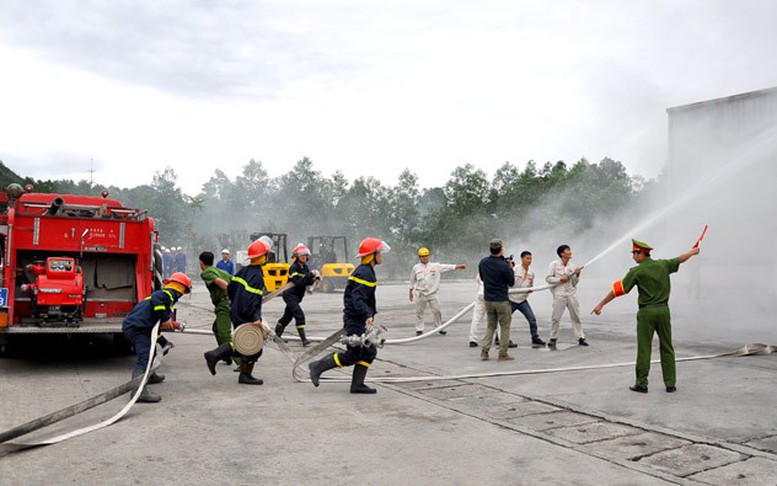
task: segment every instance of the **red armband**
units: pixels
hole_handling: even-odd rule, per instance
[[[615,282],[612,285],[612,291],[615,297],[617,297],[625,295],[626,293],[623,286],[623,282],[624,281],[620,280]]]

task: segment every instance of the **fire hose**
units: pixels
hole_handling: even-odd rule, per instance
[[[409,383],[423,381],[442,381],[498,377],[543,374],[603,369],[634,366],[635,361],[593,365],[574,366],[570,367],[520,370],[440,376],[438,375],[372,378],[368,380],[372,383]],[[731,351],[714,354],[677,358],[675,362],[686,362],[729,357],[739,357],[757,355],[767,355],[777,352],[777,345],[769,345],[761,343],[751,343]],[[300,377],[299,368],[313,357],[319,354],[338,341],[343,331],[339,330],[321,343],[301,355],[294,363],[292,375],[297,382],[310,382],[309,378]],[[338,378],[322,376],[320,380],[336,383],[350,383],[350,378]],[[652,364],[660,363],[660,359],[651,360]]]
[[[151,372],[161,364],[161,355],[155,361],[154,356],[156,349],[153,345],[149,352],[148,364],[143,375],[139,376],[108,391],[71,406],[49,414],[8,430],[0,433],[0,457],[9,453],[36,447],[54,444],[109,426],[124,417],[137,401],[146,385]],[[122,409],[111,417],[96,424],[78,429],[50,438],[27,443],[13,443],[9,441],[55,423],[66,419],[107,402],[127,393],[133,389],[136,389],[130,400]],[[161,324],[157,323],[151,332],[151,336],[157,336]]]
[[[427,338],[434,335],[447,328],[464,316],[464,315],[475,307],[475,301],[462,309],[451,318],[440,326],[424,333],[420,335],[406,338],[384,339],[385,344],[407,344],[416,342]],[[527,288],[513,288],[508,290],[508,294],[514,295],[516,294],[537,292],[547,290],[561,284],[546,284]],[[702,242],[708,230],[708,225],[705,225],[700,237],[696,242],[693,247],[698,248]],[[325,338],[311,336],[307,339],[312,342],[320,342],[325,340]],[[595,261],[599,257],[595,257],[589,261],[578,269],[581,270],[585,268]],[[290,336],[286,339],[293,340],[298,340],[301,338],[294,336]],[[570,278],[574,272],[567,274]],[[600,256],[605,252],[601,252]]]
[[[405,338],[385,339],[385,344],[407,344],[416,342],[427,338],[439,333],[439,331],[446,329],[456,322],[474,308],[476,302],[472,302],[463,308],[448,320],[440,326],[417,336]],[[556,286],[551,284],[545,285],[526,288],[520,288],[510,289],[507,293],[512,294],[527,293],[546,290]],[[307,339],[312,342],[321,342],[328,338],[311,336]],[[289,336],[284,339],[292,340],[299,340],[298,336]]]
[[[144,374],[93,397],[60,410],[56,411],[0,433],[0,457],[10,453],[40,446],[55,444],[111,425],[125,416],[137,401],[145,386],[152,371],[161,364],[163,354],[159,353],[154,357],[156,349],[153,345],[149,352],[148,364]],[[83,412],[103,404],[125,394],[134,389],[135,391],[130,400],[124,407],[111,417],[96,424],[84,427],[52,437],[31,442],[21,443],[8,442],[19,437],[29,434],[42,428],[75,416]],[[294,284],[288,284],[264,296],[263,303],[272,300]],[[158,322],[151,332],[151,337],[158,334],[160,324]],[[197,330],[187,330],[184,325],[181,332],[200,334]],[[212,331],[206,333],[212,336]]]

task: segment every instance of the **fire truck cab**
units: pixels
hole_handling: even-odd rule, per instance
[[[0,196],[0,336],[16,333],[121,333],[122,320],[137,302],[148,295],[162,283],[161,256],[153,220],[143,211],[125,207],[105,192],[100,196],[69,195],[34,193],[30,185],[24,190],[19,184],[11,184]]]

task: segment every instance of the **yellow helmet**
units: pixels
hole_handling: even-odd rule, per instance
[[[430,251],[428,248],[424,247],[423,247],[418,250],[418,255],[419,257],[428,256],[430,255]]]

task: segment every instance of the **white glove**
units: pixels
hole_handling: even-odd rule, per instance
[[[260,329],[264,340],[268,340],[273,332],[270,327],[263,323],[264,322],[259,322],[258,328],[259,327]]]

